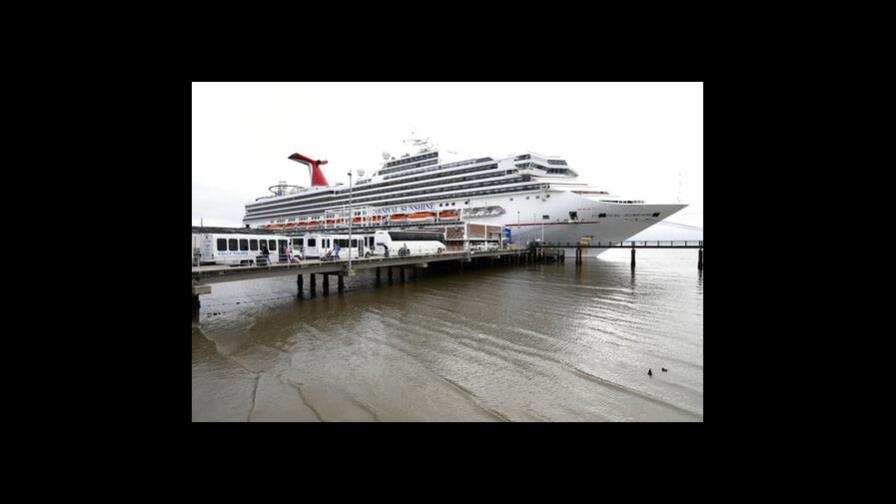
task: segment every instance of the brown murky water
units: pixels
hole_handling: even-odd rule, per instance
[[[345,293],[338,294],[333,280],[330,295],[309,299],[305,280],[305,298],[297,301],[295,279],[281,278],[213,285],[211,295],[203,296],[199,323],[192,328],[192,419],[198,421],[703,421],[703,287],[695,250],[639,250],[636,274],[631,274],[628,250],[612,250],[576,269],[571,257],[565,264],[482,268],[458,273],[429,271],[403,283],[375,285],[372,272],[347,279]]]

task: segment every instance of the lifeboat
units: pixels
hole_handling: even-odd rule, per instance
[[[332,225],[336,222],[335,221],[331,219],[332,220],[326,220],[325,223],[327,225]]]
[[[439,213],[439,219],[444,220],[451,220],[456,219],[458,218],[458,214],[456,211],[450,210],[448,211],[443,211]]]
[[[394,214],[390,215],[390,220],[394,222],[395,221],[403,221],[407,220],[407,214]]]
[[[362,222],[362,218],[358,217],[357,217],[352,220],[352,221],[354,224],[358,224]]]
[[[416,212],[418,213],[413,213],[408,216],[408,220],[414,221],[418,221],[435,220],[435,213],[429,212]]]

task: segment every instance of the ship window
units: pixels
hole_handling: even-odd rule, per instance
[[[217,250],[221,251],[225,251],[227,250],[227,246],[226,239],[220,238],[218,239],[217,240]]]
[[[544,215],[541,217],[545,220],[549,220],[549,215]]]
[[[228,249],[231,251],[236,251],[238,250],[237,243],[238,239],[229,239],[229,245]]]
[[[239,242],[240,250],[242,251],[246,251],[249,249],[248,246],[248,239],[240,239]]]
[[[276,240],[268,240],[269,245],[269,249],[273,251],[274,250],[276,250]]]
[[[600,218],[605,218],[607,214],[605,213],[601,213],[597,216]]]
[[[300,238],[293,238],[292,242],[292,246],[295,247],[300,247],[302,239]]]
[[[250,246],[250,250],[255,251],[259,250],[258,249],[258,240],[256,239],[251,239],[249,244]]]
[[[657,212],[652,215],[654,217],[658,217],[660,214],[660,212]]]
[[[571,220],[577,220],[577,212],[575,211],[570,211],[569,214]]]
[[[550,195],[546,195],[545,198],[549,198],[552,196]]]
[[[314,238],[309,238],[307,239],[308,247],[314,247],[316,244],[316,239]]]

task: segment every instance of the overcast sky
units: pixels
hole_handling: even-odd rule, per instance
[[[501,157],[528,151],[564,157],[584,180],[614,194],[656,202],[675,202],[680,201],[691,205],[668,220],[703,227],[703,83],[192,83],[192,223],[219,226],[241,226],[245,203],[268,193],[267,188],[281,180],[307,187],[311,180],[306,166],[287,159],[295,151],[330,163],[322,167],[329,183],[348,182],[347,170],[363,168],[369,175],[381,165],[383,150],[396,156],[417,151],[402,142],[412,131],[459,155]]]

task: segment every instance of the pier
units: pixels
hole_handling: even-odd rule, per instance
[[[636,249],[698,249],[698,270],[702,272],[703,268],[703,241],[667,240],[660,241],[633,241],[611,242],[596,242],[584,241],[577,244],[569,242],[563,243],[545,243],[537,242],[530,246],[539,249],[561,249],[572,248],[576,249],[576,264],[581,265],[584,249],[597,248],[618,248],[631,249],[631,268],[635,270],[636,262]]]
[[[699,249],[698,270],[703,271],[703,241],[653,241],[641,242],[552,243],[531,242],[527,248],[510,248],[487,251],[448,251],[440,254],[384,257],[353,257],[349,268],[347,256],[338,260],[307,260],[296,263],[280,263],[261,266],[254,265],[244,266],[216,265],[193,266],[191,271],[193,310],[194,318],[198,316],[200,306],[199,295],[211,294],[211,284],[254,279],[295,276],[298,294],[302,297],[307,275],[310,297],[317,297],[317,277],[321,275],[322,295],[329,295],[330,275],[336,276],[338,293],[344,291],[344,276],[354,276],[358,271],[375,270],[376,283],[380,285],[382,269],[386,269],[388,283],[393,284],[393,268],[397,270],[397,282],[405,282],[405,270],[409,269],[416,279],[418,269],[426,268],[433,263],[456,263],[459,271],[463,272],[465,264],[519,265],[541,263],[565,263],[565,249],[576,248],[576,266],[581,264],[585,248],[628,248],[632,250],[632,269],[635,269],[635,250],[640,248],[647,249]]]
[[[309,276],[309,293],[312,298],[317,296],[317,277],[322,276],[322,294],[329,295],[329,280],[331,275],[337,276],[337,288],[340,293],[344,288],[344,276],[353,276],[359,271],[375,269],[377,281],[381,278],[381,269],[386,268],[389,284],[393,282],[393,268],[397,270],[399,282],[405,282],[405,270],[410,268],[415,278],[417,269],[426,268],[432,263],[442,263],[457,262],[461,271],[465,263],[484,264],[503,264],[507,265],[533,262],[537,259],[532,250],[511,248],[492,251],[476,251],[444,252],[440,254],[426,255],[363,258],[353,257],[350,270],[347,256],[335,261],[305,260],[298,263],[271,264],[264,266],[239,266],[217,265],[192,267],[192,291],[194,316],[197,316],[200,305],[199,295],[211,293],[211,284],[265,278],[270,278],[295,275],[299,296],[303,293],[305,276]]]

